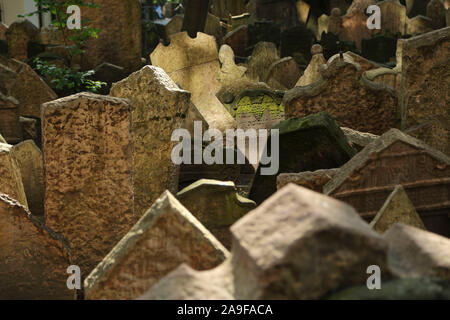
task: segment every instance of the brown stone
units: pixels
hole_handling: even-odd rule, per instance
[[[407,20],[407,34],[412,35],[418,35],[422,34],[427,33],[433,30],[431,26],[432,26],[432,21],[430,18],[420,15]]]
[[[5,194],[21,203],[25,207],[28,209],[28,205],[22,181],[21,173],[15,156],[13,150],[13,146],[6,144],[0,144],[0,193]]]
[[[27,140],[14,146],[13,150],[21,175],[24,189],[27,199],[29,209],[34,216],[44,216],[44,179],[43,156],[42,152],[36,145],[33,140]]]
[[[366,146],[376,140],[379,136],[368,133],[360,132],[349,128],[341,127],[341,131],[342,130],[350,145],[359,150],[363,149]]]
[[[191,105],[189,92],[180,89],[160,67],[146,66],[122,81],[113,84],[111,91],[112,96],[129,99],[132,107],[132,130],[134,147],[133,151],[134,165],[133,176],[135,211],[137,218],[141,216],[166,189],[172,192],[178,191],[178,183],[179,167],[174,164],[171,159],[171,152],[176,143],[171,141],[173,131],[181,127]]]
[[[58,300],[74,298],[74,291],[67,288],[66,282],[69,275],[65,272],[71,264],[69,247],[66,240],[45,226],[16,201],[4,194],[0,194],[0,287],[0,299],[17,300]]]
[[[427,17],[429,17],[432,21],[432,25],[433,29],[437,29],[444,28],[446,25],[446,10],[442,1],[443,0],[432,0],[428,3],[427,8]]]
[[[36,144],[40,144],[41,143],[40,138],[40,128],[37,119],[30,118],[24,117],[19,117],[19,121],[21,128],[23,136],[23,140],[33,140]]]
[[[381,13],[381,30],[377,30],[385,34],[387,33],[395,35],[398,34],[402,35],[406,34],[407,24],[407,20],[406,7],[397,0],[385,0],[376,4],[379,6]]]
[[[10,57],[24,62],[28,59],[28,43],[33,40],[34,42],[39,40],[39,31],[37,27],[27,19],[20,19],[11,24],[6,32],[6,36],[8,44],[8,52]]]
[[[371,5],[376,4],[377,0],[354,0],[352,4],[348,9],[346,14],[342,18],[342,28],[338,34],[342,40],[353,41],[356,45],[359,51],[361,48],[361,44],[363,39],[370,39],[376,30],[370,30],[367,26],[367,21],[368,17],[366,13],[367,7]]]
[[[8,31],[8,26],[5,24],[1,22],[0,23],[0,40],[6,41],[7,40],[6,35],[7,29]]]
[[[223,39],[223,43],[229,45],[237,56],[242,57],[246,56],[245,50],[246,50],[248,43],[248,29],[247,25],[243,25],[226,34]]]
[[[22,139],[22,133],[19,122],[19,103],[16,99],[12,97],[8,97],[4,95],[0,92],[0,132],[4,137],[8,143],[13,144],[19,143]]]
[[[305,116],[322,111],[326,111],[336,120],[339,125],[351,128],[360,131],[381,134],[397,125],[397,98],[393,90],[385,86],[368,81],[361,73],[360,65],[337,59],[330,64],[322,67],[320,79],[307,87],[296,87],[285,93],[284,102],[286,119]]]
[[[301,72],[295,60],[291,57],[285,57],[273,63],[269,68],[267,72],[265,81],[272,89],[279,90],[287,90],[291,89],[295,86],[301,75]]]
[[[259,42],[255,47],[253,51],[251,56],[248,61],[248,67],[247,74],[249,78],[258,81],[265,81],[267,72],[271,65],[280,59],[277,49],[274,43],[270,42]]]
[[[331,180],[334,176],[337,173],[338,169],[322,169],[313,172],[309,171],[298,173],[282,173],[277,176],[277,189],[279,190],[290,183],[291,183],[307,188],[316,192],[322,193],[323,186]]]
[[[131,121],[131,107],[127,100],[85,93],[81,93],[44,104],[42,108],[42,123],[45,178],[45,215],[46,225],[67,238],[70,242],[74,264],[79,266],[83,275],[87,275],[128,231],[137,220],[134,210],[133,201],[133,147]]]
[[[396,223],[400,223],[416,227],[416,228],[425,229],[425,227],[423,223],[406,193],[403,187],[401,185],[395,187],[394,191],[389,196],[383,206],[371,222],[370,225],[374,230],[380,233],[386,232],[390,227]]]
[[[229,253],[214,237],[180,202],[176,200],[170,192],[166,191],[93,271],[85,281],[84,291],[86,299],[92,300],[107,299],[135,299],[147,291],[159,280],[183,263],[187,263],[196,270],[206,270],[216,267],[228,257]]]
[[[432,121],[438,121],[440,129],[430,132],[430,137],[424,140],[429,145],[436,148],[445,153],[450,155],[450,110],[448,106],[450,105],[450,97],[448,93],[450,89],[450,57],[448,53],[450,52],[450,27],[408,39],[403,41],[402,56],[402,72],[400,107],[402,118],[402,129],[405,130]],[[425,138],[426,135],[416,137]]]
[[[323,48],[319,45],[314,45],[311,49],[312,58],[309,64],[304,73],[299,79],[295,86],[307,86],[313,83],[321,78],[320,68],[322,65],[327,63],[323,55]]]
[[[346,202],[353,206],[366,220],[372,220],[396,185],[402,185],[428,230],[450,236],[450,225],[447,217],[450,204],[448,190],[450,179],[450,158],[442,153],[431,148],[420,141],[408,136],[396,129],[391,129],[365,148],[342,167],[332,180],[324,186],[324,193]]]

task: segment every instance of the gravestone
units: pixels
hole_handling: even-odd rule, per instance
[[[221,263],[228,257],[229,253],[214,237],[170,192],[166,191],[107,255],[101,263],[96,267],[85,281],[85,297],[89,300],[126,300],[135,299],[151,288],[154,284],[182,263],[187,263],[197,270],[207,270],[215,267]]]
[[[420,15],[415,17],[407,20],[407,34],[410,35],[418,35],[422,34],[427,33],[433,30],[432,25],[432,20],[429,18],[425,16]]]
[[[383,34],[402,35],[406,34],[407,16],[406,12],[406,8],[404,5],[400,4],[398,0],[385,0],[375,4],[380,8],[381,18],[381,30],[377,30]]]
[[[291,57],[285,57],[273,63],[269,68],[267,72],[265,81],[272,89],[279,90],[288,90],[293,88],[300,77],[301,76],[301,72],[295,60]]]
[[[379,137],[378,135],[374,135],[369,133],[361,132],[349,128],[343,127],[341,127],[341,131],[342,130],[350,145],[359,151],[360,151],[366,146],[374,141]]]
[[[251,80],[263,82],[266,78],[267,72],[271,65],[280,59],[277,49],[274,43],[268,42],[259,42],[255,47],[250,58],[249,57],[247,65],[248,66],[247,75]]]
[[[127,78],[112,85],[111,96],[128,99],[130,100],[132,108],[133,157],[134,161],[133,180],[135,214],[140,217],[166,189],[175,193],[178,189],[179,167],[172,163],[171,152],[176,143],[170,140],[175,129],[181,128],[191,106],[190,101],[190,94],[186,91],[180,89],[160,67],[146,66],[140,70],[134,73]]]
[[[226,34],[223,39],[223,43],[229,45],[233,50],[237,57],[245,57],[246,55],[246,49],[248,45],[248,26],[246,25],[242,25]]]
[[[298,23],[298,18],[296,5],[293,1],[287,0],[274,1],[258,0],[250,0],[249,9],[253,21],[259,21],[263,20],[272,21],[280,26],[281,30],[287,29],[297,25]]]
[[[16,21],[11,24],[6,32],[6,40],[7,38],[9,56],[14,59],[25,62],[28,58],[28,46],[29,42],[35,42],[39,40],[39,29],[32,23],[26,19],[21,19]]]
[[[251,17],[250,13],[247,12],[240,15],[235,16],[231,16],[231,29],[234,30],[244,25],[247,26],[249,23]],[[229,18],[228,19],[229,21]]]
[[[392,129],[366,147],[342,167],[332,180],[324,186],[324,193],[351,204],[367,221],[372,220],[396,185],[402,185],[428,230],[445,235],[450,235],[450,224],[448,218],[449,202],[448,194],[450,170],[450,158],[442,153],[431,148],[420,141],[408,136],[396,129]]]
[[[450,89],[450,55],[450,26],[443,29],[408,39],[403,41],[403,48],[401,52],[401,76],[400,109],[402,117],[402,129],[408,129],[432,121],[436,121],[435,126],[426,128],[420,133],[412,134],[417,138],[436,148],[445,153],[450,155],[450,108],[450,98],[448,93]]]
[[[0,132],[9,144],[14,144],[19,143],[22,139],[22,133],[19,122],[19,103],[16,99],[12,97],[8,97],[4,95],[0,91]]]
[[[13,199],[17,200],[21,205],[28,209],[28,205],[27,200],[25,193],[20,170],[13,150],[13,146],[6,144],[0,143],[0,192],[7,195]]]
[[[322,65],[327,63],[323,55],[323,49],[320,45],[316,44],[311,47],[311,51],[312,57],[310,62],[304,73],[297,82],[295,86],[308,86],[321,78],[320,68]]]
[[[343,40],[355,42],[357,49],[361,51],[361,43],[363,39],[370,39],[376,30],[370,30],[367,26],[367,21],[368,17],[366,13],[366,10],[368,6],[376,4],[377,0],[354,0],[352,4],[348,9],[346,14],[342,18],[342,28],[338,34]]]
[[[390,227],[396,223],[401,223],[425,230],[423,223],[406,193],[403,187],[401,185],[396,187],[389,196],[383,206],[371,222],[370,225],[374,230],[380,233],[385,233]]]
[[[81,268],[82,275],[86,276],[127,232],[137,219],[133,204],[133,140],[131,124],[131,107],[127,100],[85,93],[81,93],[44,104],[42,108],[42,127],[45,179],[45,221],[48,226],[68,239],[71,245],[73,262]]]
[[[350,147],[344,135],[331,117],[326,112],[323,112],[303,118],[291,119],[282,121],[271,129],[279,129],[279,169],[277,174],[284,173],[311,171],[322,169],[338,168],[345,163],[355,154],[355,150]],[[276,175],[261,175],[261,168],[270,166],[259,164],[254,180],[253,180],[249,198],[259,204],[276,192]],[[271,150],[272,142],[270,136],[265,147],[266,151]]]
[[[232,48],[225,44],[220,47],[219,54],[219,60],[221,65],[219,74],[218,75],[222,88],[225,86],[232,86],[236,82],[248,80],[245,75],[247,68],[243,66],[237,66],[235,63],[235,56]]]
[[[324,14],[322,14],[318,19],[318,31],[316,36],[317,40],[321,40],[322,34],[328,32],[328,27],[330,18],[328,15]]]
[[[306,65],[310,61],[311,57],[311,46],[315,43],[316,39],[314,33],[304,25],[300,25],[295,27],[284,30],[281,34],[280,53],[281,58],[289,56],[293,57],[299,65]]]
[[[195,105],[210,127],[223,131],[234,128],[236,124],[232,117],[220,102],[215,95],[220,89],[220,83],[218,79],[218,75],[220,68],[218,57],[218,51],[214,37],[202,33],[198,33],[195,39],[190,38],[186,32],[182,32],[172,36],[170,45],[166,47],[160,43],[151,56],[152,64],[161,68],[169,75],[172,80],[178,84],[184,89],[192,92],[192,101]]]
[[[18,202],[4,194],[0,194],[0,288],[0,299],[15,300],[65,300],[74,299],[74,291],[68,289],[66,282],[69,275],[65,272],[71,264],[69,247],[67,241],[43,224]]]
[[[427,6],[430,0],[411,0],[407,1],[407,13],[409,18],[412,18],[421,15],[425,16],[426,14]]]
[[[43,155],[41,150],[36,145],[33,140],[27,140],[14,146],[13,150],[21,175],[23,185],[29,208],[29,209],[34,216],[44,216],[44,174]]]
[[[321,169],[313,172],[309,171],[298,173],[282,173],[277,176],[277,190],[281,189],[290,183],[292,183],[309,189],[322,194],[323,187],[327,182],[333,178],[336,173],[337,173],[338,169]]]
[[[238,194],[235,184],[230,181],[222,181],[205,179],[201,179],[177,193],[176,197],[186,209],[194,215],[226,248],[231,249],[231,234],[228,229],[234,223],[257,206],[254,202],[243,197]]]

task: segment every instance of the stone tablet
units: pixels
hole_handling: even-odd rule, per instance
[[[265,81],[268,70],[272,64],[280,59],[278,53],[277,49],[274,43],[270,42],[259,42],[254,48],[251,56],[248,60],[248,64],[247,76],[251,79],[258,81]]]
[[[331,180],[334,176],[337,173],[338,169],[321,169],[313,172],[309,171],[298,173],[282,173],[277,176],[277,189],[279,190],[288,184],[291,183],[307,188],[316,192],[322,193],[323,186]]]
[[[174,164],[171,159],[171,152],[176,143],[172,142],[171,138],[174,130],[182,127],[184,120],[191,106],[189,92],[180,89],[160,67],[147,66],[134,73],[127,78],[113,85],[111,91],[112,96],[129,99],[132,106],[132,126],[134,149],[133,153],[134,163],[133,180],[134,186],[135,214],[140,217],[166,189],[172,192],[178,191],[178,183],[179,167]]]
[[[231,250],[231,235],[228,228],[251,210],[255,208],[256,204],[252,201],[242,197],[237,192],[235,184],[230,181],[226,182],[216,180],[202,179],[180,191],[176,196],[179,201],[227,248]]]
[[[433,29],[437,29],[444,28],[446,25],[446,10],[442,0],[432,0],[428,3],[427,7],[427,11],[426,14],[432,21],[432,27]]]
[[[402,35],[406,34],[407,22],[406,6],[400,4],[398,0],[385,0],[375,4],[380,8],[381,12],[381,30],[377,30],[384,34],[388,33],[394,35]]]
[[[292,119],[281,122],[271,129],[279,129],[279,167],[278,174],[285,173],[312,171],[323,169],[338,168],[349,160],[356,152],[355,150],[350,147],[343,133],[339,128],[331,117],[325,112],[321,112],[304,118]],[[249,198],[259,204],[270,196],[276,192],[276,175],[261,175],[261,167],[269,167],[259,164],[250,193]],[[264,150],[271,150],[271,140],[270,136]]]
[[[214,128],[223,131],[230,129],[235,128],[236,124],[232,117],[220,102],[215,95],[220,89],[220,83],[218,79],[218,75],[220,68],[217,47],[214,37],[202,33],[198,33],[196,38],[191,39],[185,31],[174,35],[170,37],[171,42],[167,47],[160,43],[150,56],[153,65],[160,67],[169,75],[172,80],[178,84],[184,89],[192,92],[192,101],[207,122],[210,128]]]
[[[166,191],[91,273],[85,281],[84,290],[86,299],[91,300],[108,299],[112,300],[123,299],[128,300],[137,298],[148,290],[159,280],[183,263],[187,263],[197,270],[206,270],[216,267],[228,257],[229,253],[199,221],[178,201],[174,198],[170,192]]]
[[[351,128],[341,127],[341,131],[342,130],[350,145],[359,151],[363,149],[366,146],[376,140],[379,136],[368,133],[365,133],[350,129]]]
[[[428,138],[425,131],[420,135],[413,134],[417,138],[422,139],[431,146],[437,148],[448,155],[450,154],[450,94],[450,80],[450,54],[450,27],[408,39],[403,41],[402,58],[402,72],[400,106],[402,118],[402,129],[405,130],[410,128],[427,122],[436,120],[439,124],[440,130],[431,131]]]
[[[12,97],[8,97],[4,95],[0,92],[0,134],[2,134],[8,143],[13,144],[19,143],[22,139],[22,133],[19,121],[19,103],[16,99]]]
[[[335,118],[339,125],[351,128],[360,131],[375,134],[381,134],[398,124],[397,105],[397,98],[393,90],[381,84],[372,83],[361,74],[361,69],[358,64],[335,58],[329,65],[324,65],[321,71],[321,78],[307,87],[296,87],[287,92],[284,97],[284,103],[286,115],[286,119],[305,116],[322,111],[326,111]]]
[[[46,225],[67,238],[71,244],[73,262],[81,268],[82,275],[86,276],[130,229],[139,217],[134,213],[133,196],[133,147],[131,107],[127,100],[85,93],[81,93],[44,104],[42,108],[42,123],[45,178],[45,215]]]
[[[14,146],[13,150],[21,175],[24,189],[27,199],[29,209],[34,216],[44,216],[44,179],[43,156],[42,152],[36,145],[33,140],[27,140]]]
[[[15,156],[13,150],[13,146],[6,144],[0,143],[0,193],[5,194],[12,198],[17,200],[22,205],[28,209],[28,205],[22,181],[21,173]]]
[[[431,26],[432,26],[432,20],[429,18],[425,16],[421,15],[417,16],[413,17],[415,18],[409,19],[407,21],[407,34],[412,35],[418,35],[422,34],[427,33],[433,30]]]
[[[383,206],[371,222],[370,225],[374,230],[380,233],[385,233],[394,223],[401,223],[422,229],[426,229],[423,223],[406,193],[403,187],[401,185],[395,187],[394,191],[389,196]]]
[[[68,289],[66,284],[68,276],[66,270],[71,264],[69,247],[65,239],[45,226],[16,201],[4,194],[0,194],[0,288],[0,299],[17,300],[50,300],[75,299],[74,291]]]
[[[402,185],[428,230],[445,235],[450,235],[450,224],[448,218],[448,211],[450,207],[449,195],[450,171],[450,158],[442,153],[431,148],[420,141],[408,136],[396,129],[391,129],[365,148],[342,167],[338,173],[324,188],[324,193],[351,204],[367,221],[372,220],[396,185]]]
[[[306,86],[311,84],[320,79],[321,75],[320,68],[322,65],[327,63],[323,55],[323,48],[317,44],[311,47],[311,51],[312,57],[310,62],[304,73],[299,79],[295,86]]]
[[[39,30],[33,23],[26,19],[19,19],[11,24],[6,32],[6,36],[8,44],[8,51],[10,57],[24,62],[28,59],[28,44],[31,40],[32,42],[38,41],[39,37]]]
[[[285,57],[275,62],[270,66],[266,76],[265,82],[274,90],[288,90],[293,88],[301,76],[301,72],[295,60],[291,57]]]

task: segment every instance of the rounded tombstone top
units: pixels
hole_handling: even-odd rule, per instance
[[[319,44],[314,44],[311,48],[311,53],[312,55],[321,54],[323,53],[323,47]]]
[[[335,17],[339,17],[341,16],[341,12],[340,8],[333,8],[331,12],[331,16]]]

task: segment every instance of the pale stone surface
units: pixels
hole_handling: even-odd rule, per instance
[[[198,33],[195,39],[190,38],[186,32],[181,32],[171,36],[171,41],[169,46],[164,46],[161,42],[151,55],[152,64],[161,68],[168,74],[173,81],[192,93],[192,101],[205,119],[210,127],[223,131],[234,128],[236,125],[235,121],[215,95],[220,89],[220,83],[218,77],[220,69],[217,47],[214,37],[202,33]]]
[[[346,137],[349,143],[349,144],[358,149],[362,149],[362,148],[376,140],[380,136],[369,133],[361,132],[348,128],[344,127],[340,127]]]
[[[309,171],[298,173],[282,173],[277,176],[277,189],[279,190],[288,184],[291,183],[307,188],[316,192],[322,193],[323,187],[326,183],[330,181],[334,176],[337,173],[338,169],[321,169],[313,172]]]
[[[137,298],[148,290],[159,280],[183,263],[188,264],[196,270],[208,270],[217,266],[227,258],[229,253],[214,237],[170,192],[166,191],[142,217],[136,224],[93,271],[85,281],[85,297],[90,300],[105,299],[133,299]]]
[[[202,179],[180,191],[176,196],[179,201],[227,248],[231,249],[231,235],[228,228],[251,210],[257,206],[254,202],[239,195],[234,183],[230,181],[227,182],[207,179]]]
[[[4,194],[0,194],[0,288],[0,299],[16,300],[58,300],[74,298],[74,291],[68,289],[66,283],[68,276],[66,270],[71,264],[69,247],[66,240],[41,223],[22,206],[16,201]]]
[[[407,34],[414,35],[424,34],[433,30],[431,26],[432,26],[432,21],[430,18],[420,15],[407,20]]]
[[[293,88],[300,77],[301,76],[301,72],[295,60],[291,57],[285,57],[273,63],[269,68],[267,72],[265,81],[272,89],[277,90],[288,90]]]
[[[44,104],[42,108],[42,128],[45,176],[45,215],[46,225],[67,238],[71,244],[73,262],[81,268],[82,275],[86,276],[127,232],[137,220],[134,210],[133,201],[133,147],[131,123],[131,107],[127,100],[85,93],[81,93]]]
[[[418,278],[416,277],[432,278],[450,281],[450,239],[413,227],[401,224],[396,224],[384,234],[384,239],[388,242],[389,248],[389,263],[390,267],[395,273],[401,277]]]
[[[28,209],[28,204],[23,186],[22,179],[19,167],[13,150],[13,146],[6,144],[0,143],[0,193],[5,194],[14,199],[18,201],[22,205]]]
[[[241,80],[243,81],[248,80],[245,75],[247,68],[243,66],[237,66],[235,63],[235,56],[232,48],[228,45],[225,44],[220,47],[219,53],[219,60],[221,64],[219,75],[219,79],[221,83],[222,87],[225,86],[231,86],[235,82]]]
[[[394,223],[401,223],[422,229],[426,229],[421,219],[407,195],[403,187],[401,185],[395,187],[394,191],[389,196],[383,206],[369,225],[375,230],[380,233],[385,233]]]
[[[295,86],[307,86],[320,79],[321,75],[320,71],[320,67],[327,62],[322,54],[323,50],[319,45],[315,45],[318,46],[313,49],[318,51],[312,52],[313,56],[311,60],[302,77],[298,81]]]
[[[6,32],[6,36],[8,44],[8,52],[10,57],[22,61],[26,61],[28,58],[28,49],[27,51],[28,42],[33,41],[38,41],[39,37],[39,31],[37,27],[27,19],[19,19],[10,25]]]
[[[140,70],[134,73],[127,78],[113,85],[111,89],[111,95],[116,97],[129,99],[131,103],[132,113],[133,154],[134,162],[133,178],[135,210],[136,215],[140,217],[166,189],[172,192],[178,192],[178,181],[179,167],[174,164],[171,159],[171,151],[176,144],[170,140],[175,129],[181,128],[190,107],[190,93],[180,89],[160,67],[146,66]]]
[[[32,214],[36,216],[44,216],[44,179],[43,156],[42,152],[36,145],[33,140],[27,140],[14,146],[13,150],[15,157],[17,160],[18,167],[21,173],[22,181],[29,208]]]

